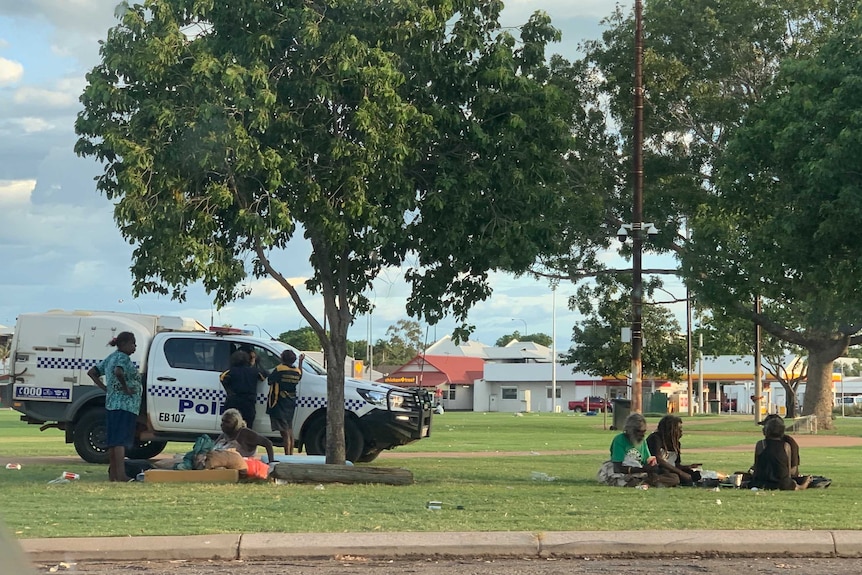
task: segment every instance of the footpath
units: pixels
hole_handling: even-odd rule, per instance
[[[703,557],[862,557],[862,531],[724,530],[650,531],[652,530],[601,532],[577,531],[536,533],[528,532],[448,532],[338,533],[282,533],[226,534],[195,536],[160,536],[26,539],[19,542],[33,563],[97,561],[268,560],[347,558],[411,559],[433,557]]]

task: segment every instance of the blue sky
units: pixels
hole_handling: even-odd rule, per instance
[[[216,312],[203,290],[191,290],[185,304],[149,295],[134,299],[131,294],[130,257],[132,248],[121,239],[112,217],[112,204],[95,190],[93,179],[101,170],[91,159],[78,159],[72,151],[75,139],[73,126],[86,73],[98,62],[98,42],[115,22],[113,14],[119,0],[0,0],[0,248],[4,263],[0,283],[0,324],[12,326],[18,313],[62,309],[93,309],[183,315],[208,323],[253,324],[274,334],[304,326],[304,321],[281,288],[270,281],[251,281],[252,295]],[[550,290],[544,283],[498,274],[493,276],[494,296],[472,310],[469,321],[477,326],[474,339],[491,344],[502,335],[516,330],[551,334],[553,304]],[[522,23],[533,10],[546,10],[565,37],[552,51],[575,58],[579,42],[600,36],[599,20],[614,10],[611,0],[510,0],[504,12],[504,26]],[[381,276],[372,295],[377,307],[371,319],[360,317],[348,335],[352,339],[365,339],[370,324],[373,340],[384,336],[386,328],[406,316],[404,305],[407,288],[400,270],[390,270]],[[575,292],[571,285],[560,285],[555,299],[557,348],[567,348],[576,315],[566,309],[566,299]],[[278,257],[286,276],[307,277],[309,248],[298,240]],[[429,331],[429,340],[448,334],[454,322],[445,320]],[[308,296],[308,306],[322,315],[321,300]],[[626,0],[619,3],[629,8],[634,1]]]

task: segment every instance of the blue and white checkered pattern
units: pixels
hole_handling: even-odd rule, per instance
[[[193,388],[175,385],[156,384],[148,387],[148,394],[155,397],[180,398],[201,401],[224,401],[226,398],[226,394],[223,389],[209,389]]]
[[[175,385],[156,384],[148,387],[148,394],[155,397],[186,399],[198,402],[207,402],[211,401],[224,402],[227,396],[223,389],[210,389],[194,388]],[[327,404],[326,398],[317,396],[299,396],[297,400],[297,407],[325,408]],[[367,403],[362,400],[351,399],[345,401],[345,409],[356,412],[362,409]],[[258,404],[265,404],[268,397],[264,394],[258,394],[256,400]]]
[[[98,364],[101,360],[80,358],[56,357],[41,357],[37,356],[37,360],[36,367],[46,369],[81,369],[88,370],[92,367]],[[132,363],[138,370],[141,366],[136,362]]]

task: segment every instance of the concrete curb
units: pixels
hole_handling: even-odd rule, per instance
[[[438,556],[536,556],[538,552],[537,539],[534,534],[523,532],[454,532],[432,533],[409,532],[405,533],[346,533],[256,534],[243,536],[240,547],[240,557],[245,560],[288,558],[318,558],[349,555],[354,556],[396,558]]]
[[[399,559],[435,556],[464,557],[488,556],[499,557],[575,557],[596,556],[629,557],[731,556],[746,557],[862,557],[862,531],[807,531],[705,530],[671,531],[647,530],[643,531],[592,532],[586,531],[532,533],[528,532],[273,533],[173,537],[169,536],[32,539],[19,541],[32,562],[41,563],[87,561],[246,560],[309,559],[351,556]]]
[[[201,536],[155,536],[121,537],[68,538],[20,540],[20,544],[33,563],[91,561],[116,561],[127,560],[132,561],[155,560],[233,560],[239,558],[240,534],[217,534]]]

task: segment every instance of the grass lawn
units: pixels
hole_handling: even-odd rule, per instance
[[[447,413],[434,419],[432,437],[395,450],[401,457],[381,456],[372,466],[409,468],[416,480],[412,486],[242,484],[238,485],[107,483],[106,466],[86,464],[26,464],[21,471],[0,470],[0,517],[19,538],[77,536],[172,535],[249,532],[474,531],[516,531],[676,529],[862,529],[862,482],[857,471],[859,448],[838,447],[802,448],[802,471],[833,478],[832,487],[791,493],[723,489],[719,492],[692,488],[635,490],[599,486],[594,478],[615,432],[604,429],[602,418],[559,414]],[[762,436],[752,418],[740,416],[705,416],[685,419],[684,450],[726,449],[686,455],[688,461],[702,461],[707,469],[730,472],[750,467],[754,442]],[[2,409],[0,413],[0,456],[75,455],[58,430],[42,431],[17,421],[17,413]],[[862,418],[838,419],[836,430],[820,434],[862,437]],[[80,481],[57,485],[47,484],[66,470],[81,474]],[[476,452],[472,457],[429,457],[427,453]],[[171,443],[167,452],[185,452],[191,444]],[[426,510],[428,500],[443,501],[443,510]],[[553,482],[533,479],[534,471],[556,478]],[[508,456],[504,452],[532,452],[536,455]],[[651,428],[658,418],[649,418]]]

